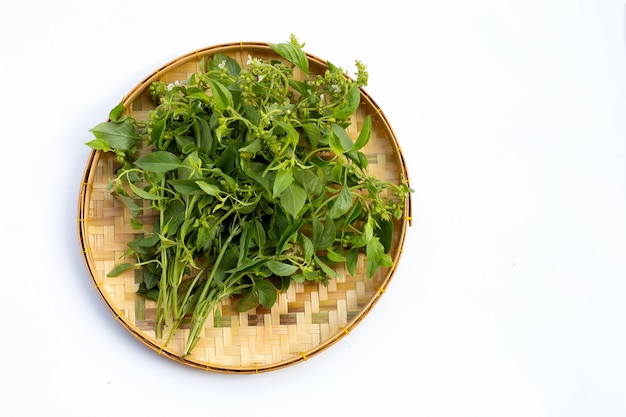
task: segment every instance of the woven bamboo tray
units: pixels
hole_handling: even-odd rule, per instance
[[[93,150],[88,159],[79,194],[79,239],[84,259],[95,288],[115,317],[131,334],[158,354],[189,366],[215,372],[236,373],[251,373],[275,370],[304,361],[326,349],[347,335],[370,311],[385,291],[395,271],[402,251],[406,229],[410,224],[410,199],[406,206],[404,219],[396,223],[391,255],[395,262],[394,267],[381,269],[372,279],[365,279],[365,263],[359,258],[356,277],[338,267],[339,278],[331,280],[327,286],[320,284],[292,284],[286,292],[279,294],[276,304],[269,310],[261,307],[244,313],[237,313],[235,300],[227,300],[221,303],[222,318],[218,328],[212,315],[208,317],[200,342],[189,356],[181,358],[187,329],[181,328],[167,346],[163,348],[163,340],[156,339],[154,329],[155,303],[136,294],[141,271],[129,271],[114,279],[105,276],[117,263],[122,262],[127,242],[135,238],[137,232],[130,228],[130,212],[106,190],[109,180],[114,177],[117,165],[113,155]],[[198,71],[200,59],[219,53],[231,56],[243,66],[249,55],[266,60],[280,58],[264,43],[234,43],[214,46],[187,54],[161,67],[131,90],[123,101],[128,113],[138,120],[145,120],[153,105],[148,96],[148,85],[159,79],[167,83],[187,79],[191,73]],[[356,137],[367,114],[372,117],[372,137],[364,150],[369,160],[369,171],[376,177],[397,183],[402,176],[409,180],[401,150],[391,128],[382,112],[365,91],[361,90],[361,104],[348,129],[349,136]],[[311,74],[322,73],[327,67],[327,62],[309,54]],[[148,213],[144,221],[150,221]]]

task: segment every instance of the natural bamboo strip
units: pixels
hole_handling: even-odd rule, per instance
[[[128,225],[128,211],[107,190],[108,180],[114,175],[115,159],[110,155],[93,151],[89,157],[84,173],[79,195],[78,218],[79,239],[85,263],[97,290],[115,317],[130,333],[157,353],[183,364],[208,371],[232,373],[256,373],[279,369],[307,360],[329,347],[348,334],[370,311],[385,291],[397,267],[404,243],[407,225],[411,225],[411,200],[407,201],[404,220],[397,222],[392,251],[395,266],[378,272],[370,281],[364,278],[364,263],[360,260],[356,277],[344,276],[341,281],[325,287],[308,284],[292,285],[287,294],[281,294],[275,306],[269,311],[261,308],[247,313],[237,313],[233,302],[226,300],[222,305],[222,327],[216,327],[212,314],[204,327],[204,334],[193,354],[181,360],[180,354],[187,329],[181,329],[167,347],[163,347],[163,341],[155,339],[153,327],[154,303],[135,294],[136,286],[131,270],[119,278],[107,278],[106,273],[123,257],[126,242],[133,239],[135,232]],[[248,54],[265,59],[278,58],[266,44],[255,42],[240,42],[201,49],[180,57],[158,69],[135,87],[123,100],[127,110],[134,118],[145,117],[150,106],[145,93],[149,85],[158,79],[171,81],[184,79],[198,68],[199,59],[219,53],[228,55],[244,63]],[[396,181],[402,176],[408,181],[408,174],[400,146],[384,114],[367,93],[362,90],[360,107],[348,132],[351,136],[357,135],[367,115],[372,117],[372,139],[364,151],[370,158],[369,172],[382,179]],[[309,54],[311,71],[320,73],[327,68],[325,61]],[[356,310],[346,311],[348,297],[356,297]],[[137,305],[145,316],[139,324]]]

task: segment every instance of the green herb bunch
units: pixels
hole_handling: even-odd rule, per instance
[[[108,274],[113,277],[129,269],[141,268],[144,276],[138,292],[157,302],[156,337],[161,339],[168,328],[166,344],[184,320],[190,329],[183,356],[192,352],[203,325],[212,311],[219,321],[218,302],[239,294],[238,311],[245,311],[261,306],[272,308],[278,292],[286,290],[291,282],[327,282],[338,275],[333,266],[342,262],[350,274],[355,275],[359,253],[366,255],[366,277],[371,278],[379,268],[392,266],[391,247],[394,220],[401,219],[410,190],[402,178],[397,184],[380,180],[367,173],[368,158],[362,151],[370,139],[372,123],[368,115],[355,141],[345,131],[360,103],[360,88],[368,83],[366,67],[358,61],[356,79],[348,78],[343,70],[329,63],[325,74],[309,75],[309,60],[293,34],[288,42],[269,45],[283,60],[263,60],[250,56],[244,68],[228,56],[219,54],[201,61],[201,69],[185,81],[167,85],[157,80],[148,89],[157,106],[143,123],[125,114],[123,103],[111,110],[110,120],[91,129],[95,139],[87,143],[92,149],[115,153],[121,165],[110,185],[111,192],[124,202],[132,214],[132,226],[138,230],[147,228],[139,219],[145,207],[155,210],[159,218],[145,235],[128,243],[128,254],[136,257],[136,263],[121,263]]]

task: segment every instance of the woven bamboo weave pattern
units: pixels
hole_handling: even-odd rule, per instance
[[[117,164],[114,156],[94,151],[86,168],[79,203],[79,234],[86,264],[96,288],[117,319],[137,338],[158,353],[190,366],[218,372],[259,372],[277,369],[303,361],[325,349],[346,335],[370,310],[385,290],[396,267],[382,269],[371,279],[365,279],[365,259],[359,258],[356,276],[351,276],[341,267],[337,268],[339,278],[331,280],[327,286],[320,284],[292,284],[286,292],[279,294],[277,302],[270,310],[261,307],[244,313],[236,312],[236,299],[222,301],[220,319],[210,316],[205,325],[200,340],[191,355],[180,359],[188,331],[184,324],[166,347],[163,340],[156,339],[154,329],[155,303],[136,294],[142,270],[129,271],[116,278],[105,277],[107,273],[125,257],[126,243],[135,238],[138,232],[130,227],[130,212],[108,191],[109,180],[114,177]],[[199,69],[199,59],[218,53],[227,54],[243,65],[250,55],[262,59],[278,58],[267,45],[243,43],[213,47],[189,54],[161,68],[134,89],[124,101],[128,111],[137,120],[145,119],[152,106],[146,89],[152,81],[159,79],[167,83],[183,80]],[[369,160],[368,169],[373,176],[397,183],[401,177],[407,178],[402,155],[392,132],[382,113],[363,91],[361,104],[346,132],[355,140],[367,115],[372,117],[372,138],[364,150]],[[407,206],[406,218],[396,224],[391,255],[398,264],[410,212]],[[312,72],[322,72],[326,67],[323,61],[310,56]],[[141,220],[148,224],[153,221],[156,214],[146,209]]]

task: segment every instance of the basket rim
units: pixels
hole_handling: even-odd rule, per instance
[[[387,288],[396,271],[402,252],[408,227],[412,226],[412,202],[410,193],[407,199],[404,210],[405,221],[401,222],[402,227],[397,244],[398,249],[394,255],[394,264],[385,277],[378,292],[361,308],[356,316],[350,320],[342,330],[306,352],[301,352],[301,356],[297,356],[265,366],[240,366],[232,367],[216,364],[202,364],[179,356],[156,344],[143,334],[141,330],[118,312],[108,293],[100,286],[95,275],[95,262],[90,253],[89,237],[85,225],[88,218],[92,184],[95,172],[102,155],[102,151],[92,150],[89,155],[83,172],[78,201],[78,237],[83,260],[96,289],[110,311],[123,326],[135,337],[154,351],[175,361],[195,368],[222,373],[259,373],[279,369],[305,361],[330,347],[347,335],[359,324],[377,303]],[[205,47],[180,56],[168,62],[154,71],[135,86],[123,97],[122,102],[127,109],[138,98],[150,84],[181,65],[220,53],[239,51],[254,51],[273,52],[268,43],[258,42],[232,42]],[[376,116],[388,134],[388,138],[395,147],[402,174],[407,182],[410,181],[406,161],[393,130],[385,115],[366,90],[360,87],[362,101],[375,110]],[[305,51],[307,59],[321,67],[327,67],[327,61]]]

